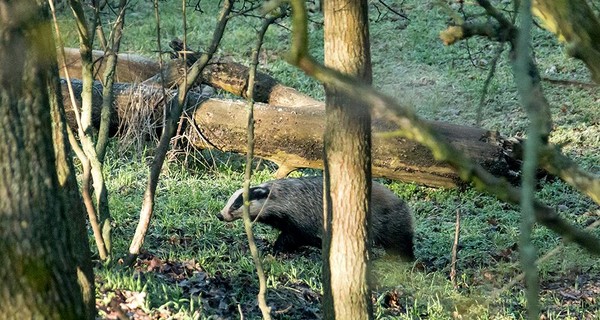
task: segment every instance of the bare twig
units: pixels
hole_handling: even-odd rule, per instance
[[[457,261],[458,249],[460,230],[460,209],[457,209],[456,212],[455,235],[453,244],[452,249],[452,255],[450,275],[450,279],[455,289],[457,288],[456,277],[456,267]]]
[[[596,89],[600,88],[600,85],[595,83],[578,81],[577,80],[559,79],[547,77],[542,76],[542,80],[553,84],[568,86],[573,86],[586,89]]]
[[[254,156],[254,146],[255,142],[254,135],[254,117],[253,113],[254,107],[254,100],[255,80],[260,52],[264,40],[264,36],[269,26],[280,16],[276,15],[269,18],[265,18],[259,31],[256,46],[253,51],[251,65],[249,69],[247,94],[248,112],[247,131],[248,149],[246,160],[244,187],[243,196],[244,200],[243,215],[243,219],[249,245],[252,256],[256,269],[259,282],[258,304],[262,314],[263,319],[271,319],[270,313],[272,309],[267,305],[266,296],[266,279],[262,262],[254,237],[249,209],[250,199],[250,188],[252,173],[252,163]]]
[[[382,0],[379,0],[379,4],[380,3],[390,11],[398,16],[399,16],[407,20],[410,20],[407,15],[401,12],[399,12],[391,7],[386,3]]]

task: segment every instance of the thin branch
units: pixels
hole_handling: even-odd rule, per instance
[[[542,77],[542,80],[553,84],[569,86],[573,86],[586,89],[596,89],[600,88],[600,85],[595,83],[578,81],[577,80],[559,79],[547,77]]]
[[[544,129],[545,119],[544,111],[538,108],[544,106],[535,102],[536,96],[532,94],[533,84],[528,73],[530,69],[530,61],[532,54],[530,45],[531,41],[531,27],[532,23],[531,8],[531,0],[522,0],[520,10],[520,31],[517,38],[517,44],[515,48],[515,60],[513,64],[513,72],[522,104],[528,115],[530,122],[528,130],[528,138],[525,142],[524,159],[522,169],[521,212],[519,251],[520,260],[525,275],[528,320],[538,320],[540,311],[539,292],[539,276],[536,263],[537,251],[532,242],[531,236],[535,221],[534,203],[535,199],[536,177],[540,146],[546,141],[543,135],[548,133]]]
[[[96,151],[99,161],[103,163],[108,143],[110,122],[114,97],[113,88],[118,56],[124,23],[126,8],[129,0],[120,0],[119,5],[119,12],[110,35],[108,44],[106,43],[105,51],[106,67],[103,76],[103,96],[100,120],[101,120],[96,143]],[[99,29],[102,36],[99,38],[105,39],[102,27],[99,23]]]
[[[398,16],[399,16],[405,19],[410,21],[410,20],[406,14],[399,12],[394,9],[387,4],[382,0],[379,0],[379,4],[380,3],[390,11]]]
[[[550,173],[559,177],[564,181],[581,192],[587,195],[595,202],[600,205],[600,177],[582,170],[573,160],[561,153],[557,146],[550,145],[544,145],[541,150],[540,159],[540,165]]]
[[[459,25],[450,26],[445,30],[441,32],[439,37],[443,41],[445,45],[451,45],[461,40],[464,40],[474,36],[482,36],[491,40],[501,42],[513,42],[516,36],[517,29],[513,27],[505,28],[499,24],[491,22],[467,22]]]
[[[156,25],[156,36],[158,53],[159,67],[160,72],[158,74],[160,81],[162,93],[162,97],[161,102],[163,102],[163,118],[166,123],[167,112],[168,110],[167,105],[167,101],[166,84],[164,74],[162,70],[164,70],[164,61],[162,56],[161,31],[161,27],[160,13],[159,9],[158,0],[154,0],[153,3]]]
[[[247,95],[248,113],[247,129],[248,149],[246,160],[244,187],[243,196],[244,201],[243,214],[244,225],[251,253],[256,269],[259,282],[258,304],[262,314],[263,319],[271,319],[270,312],[271,308],[267,305],[266,296],[267,284],[260,254],[255,242],[251,219],[249,210],[250,200],[250,188],[252,173],[252,163],[254,156],[254,146],[255,142],[254,135],[254,117],[253,113],[254,107],[254,98],[255,80],[260,52],[264,39],[264,35],[269,27],[279,16],[274,16],[263,20],[262,26],[258,33],[257,43],[252,55],[252,61],[249,69]]]
[[[488,0],[477,0],[477,1],[481,7],[485,9],[488,14],[489,15],[499,22],[502,27],[509,27],[513,26],[513,23],[508,19],[498,10],[494,7],[491,4]]]
[[[460,209],[457,209],[456,212],[455,235],[453,244],[452,249],[452,255],[451,264],[450,279],[452,284],[455,289],[457,288],[456,277],[456,269],[458,254],[458,248],[460,233]]]
[[[476,125],[481,126],[483,110],[485,103],[485,99],[488,93],[489,86],[495,74],[496,69],[501,55],[504,50],[504,45],[502,42],[497,49],[496,54],[492,60],[490,69],[489,70],[488,75],[484,83],[484,87],[483,87],[478,107],[476,111]]]

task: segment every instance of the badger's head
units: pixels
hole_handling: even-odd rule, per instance
[[[225,206],[217,216],[219,220],[230,222],[242,218],[243,212],[243,188],[236,191],[229,199]],[[251,187],[249,191],[249,200],[250,204],[249,208],[250,216],[254,220],[262,209],[270,193],[270,188],[266,185],[261,185],[256,187]]]

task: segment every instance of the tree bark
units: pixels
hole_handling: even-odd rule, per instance
[[[0,70],[0,141],[0,201],[0,279],[2,286],[0,293],[0,314],[9,319],[89,319],[77,281],[77,272],[72,261],[78,261],[72,247],[74,240],[68,214],[69,205],[60,187],[55,153],[48,90],[56,71],[55,48],[48,18],[48,10],[36,1],[1,1],[0,2],[0,61],[10,62]]]
[[[323,287],[324,291],[323,308],[324,319],[372,319],[372,306],[368,281],[368,231],[367,227],[370,208],[371,184],[371,115],[368,106],[358,103],[333,87],[325,86],[326,98],[326,123],[324,137],[324,217],[323,258]],[[370,84],[372,79],[368,21],[367,0],[330,0],[324,3],[324,43],[325,65]]]

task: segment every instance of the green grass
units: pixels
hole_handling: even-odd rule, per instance
[[[215,216],[228,198],[242,184],[243,158],[204,150],[204,161],[193,163],[174,162],[166,164],[157,191],[155,211],[144,247],[145,252],[135,269],[122,269],[118,266],[97,266],[98,299],[103,305],[133,293],[145,293],[140,310],[157,318],[200,319],[238,317],[240,307],[247,318],[260,317],[255,304],[257,282],[241,222],[228,224],[218,221]],[[525,301],[522,284],[498,291],[519,273],[517,243],[520,209],[473,190],[439,190],[406,183],[384,181],[393,191],[406,200],[414,211],[416,226],[416,264],[400,264],[382,259],[373,261],[375,315],[381,319],[450,319],[460,316],[464,319],[523,319]],[[479,100],[497,45],[484,39],[474,39],[448,47],[442,45],[437,36],[447,25],[448,17],[435,1],[389,1],[390,5],[405,11],[411,21],[386,15],[371,23],[374,86],[416,110],[423,118],[475,125]],[[600,266],[597,259],[574,245],[568,244],[539,266],[543,290],[541,301],[546,319],[600,318],[600,306],[592,288],[600,283]],[[318,295],[322,291],[320,253],[312,249],[294,255],[272,257],[268,252],[278,233],[265,226],[255,226],[259,248],[264,252],[269,288],[269,300],[282,320],[319,317]],[[551,105],[555,126],[551,139],[584,168],[596,174],[600,173],[600,95],[598,90],[544,82],[544,90]],[[118,257],[126,253],[138,218],[152,152],[120,152],[113,144],[105,168],[110,196],[109,204],[114,221],[114,253]],[[508,54],[503,52],[482,109],[482,126],[508,136],[524,134],[527,124],[514,85]],[[260,67],[283,82],[317,98],[323,98],[323,91],[319,84],[286,63],[283,58],[289,45],[288,21],[274,27],[268,31]],[[542,180],[538,197],[572,222],[583,227],[598,219],[599,207],[562,182]],[[538,66],[543,77],[590,82],[583,64],[567,58],[553,36],[540,29],[534,29],[534,45]],[[137,1],[127,17],[122,51],[156,57],[155,29],[151,1]],[[256,19],[236,18],[229,24],[218,54],[247,64],[255,37]],[[218,10],[217,1],[201,1],[203,13],[188,11],[188,39],[193,48],[205,49],[210,39]],[[179,2],[161,1],[163,50],[173,37],[182,37]],[[563,244],[559,236],[537,225],[532,236],[540,256]],[[457,209],[461,216],[461,235],[456,288],[449,280],[451,253]],[[310,26],[311,54],[322,60],[322,17],[316,13]],[[77,46],[71,18],[65,13],[60,23],[68,45]],[[263,165],[254,178],[256,183],[273,178],[273,165]],[[464,10],[469,13],[481,13],[480,8],[467,1]],[[156,269],[149,266],[152,256],[158,261]]]
[[[514,246],[518,236],[519,208],[504,204],[470,189],[462,191],[433,189],[410,184],[391,182],[388,187],[410,203],[416,217],[416,264],[401,264],[383,259],[373,261],[375,312],[382,319],[416,319],[427,316],[432,319],[448,319],[455,313],[469,319],[518,319],[523,316],[523,292],[520,284],[506,292],[496,291],[519,273],[518,256]],[[226,294],[242,306],[253,305],[257,285],[242,223],[221,223],[215,216],[231,193],[242,185],[242,170],[226,170],[222,168],[203,168],[193,172],[173,161],[165,167],[159,189],[154,216],[144,248],[148,253],[166,263],[183,263],[191,260],[199,267],[196,271],[207,277],[219,276],[227,279],[230,290]],[[142,265],[132,271],[111,267],[96,269],[101,291],[126,290],[146,293],[146,312],[150,313],[162,308],[179,318],[193,317],[194,312],[208,316],[216,312],[214,308],[204,307],[200,298],[182,289],[178,282],[195,277],[191,274],[174,281],[163,271],[149,271]],[[119,159],[113,152],[108,159],[110,202],[115,224],[115,251],[118,256],[125,252],[136,222],[145,182],[146,164],[138,159]],[[298,292],[297,285],[315,292],[322,292],[320,254],[312,249],[295,255],[273,257],[268,253],[277,233],[267,227],[257,225],[256,232],[259,246],[266,254],[265,263],[272,302],[281,304],[291,292]],[[574,276],[583,275],[597,280],[600,271],[596,259],[573,245],[568,245],[557,254],[539,266],[543,283],[569,282],[578,283]],[[598,207],[560,182],[548,182],[538,192],[538,197],[553,206],[565,205],[563,214],[575,223],[585,225],[589,219],[595,219],[593,211]],[[458,263],[457,289],[448,281],[456,209],[461,211],[461,246]],[[535,227],[534,241],[542,254],[562,243],[558,237],[543,227]],[[548,291],[541,300],[549,309],[548,315],[558,314],[555,305],[561,301],[560,292]],[[597,304],[579,308],[571,306],[567,309],[572,314],[598,309]],[[256,183],[269,179],[273,171],[261,170],[255,176]],[[251,316],[258,316],[257,309],[243,309]],[[495,292],[495,299],[488,298]]]

